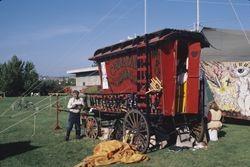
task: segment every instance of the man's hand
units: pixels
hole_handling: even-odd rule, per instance
[[[77,109],[77,104],[73,104],[71,108],[73,109]]]
[[[77,109],[82,109],[83,105],[82,104],[78,104],[77,107]]]
[[[72,109],[81,109],[83,105],[81,104],[74,104],[72,107]]]

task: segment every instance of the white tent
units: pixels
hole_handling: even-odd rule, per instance
[[[207,39],[211,45],[210,48],[203,48],[201,54],[201,56],[202,60],[209,61],[224,61],[222,62],[229,61],[250,61],[250,43],[247,39],[247,37],[250,41],[250,31],[246,31],[245,34],[243,31],[239,30],[230,30],[226,29],[210,28],[206,27],[204,28],[203,28],[202,32]]]

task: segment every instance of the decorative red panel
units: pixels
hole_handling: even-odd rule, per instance
[[[164,115],[169,116],[174,116],[175,114],[175,106],[176,86],[176,73],[177,55],[177,41],[164,45],[161,49],[161,74],[163,81],[163,111]]]
[[[199,95],[199,74],[200,56],[201,48],[200,43],[197,42],[189,45],[188,62],[188,70],[187,89],[187,98],[186,109],[186,113],[198,113]]]
[[[128,55],[124,56],[118,57],[105,61],[108,85],[108,89],[105,90],[105,93],[119,93],[136,92],[137,74],[137,59],[136,55]]]

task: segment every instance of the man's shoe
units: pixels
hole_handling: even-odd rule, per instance
[[[65,138],[65,141],[69,141],[69,137],[67,135]]]

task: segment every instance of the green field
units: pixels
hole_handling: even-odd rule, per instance
[[[3,167],[7,166],[38,167],[68,167],[73,166],[81,161],[85,157],[91,154],[95,145],[101,141],[98,140],[92,140],[85,138],[78,140],[74,139],[75,136],[74,131],[71,135],[71,139],[68,143],[64,141],[65,130],[67,123],[67,112],[60,112],[59,117],[59,124],[62,129],[60,130],[55,130],[56,125],[55,98],[54,96],[51,100],[49,97],[29,97],[25,99],[32,102],[36,109],[30,110],[25,110],[17,111],[11,109],[11,105],[17,98],[10,98],[0,99],[0,166]],[[119,163],[111,166],[148,166],[187,167],[224,167],[250,167],[250,130],[249,126],[245,126],[228,124],[224,124],[223,128],[218,136],[220,136],[219,141],[209,143],[207,150],[202,149],[193,151],[191,150],[185,150],[177,152],[170,151],[168,148],[149,153],[148,154],[151,159],[150,161],[136,164],[123,165]],[[62,97],[60,99],[60,107],[65,108],[68,98]],[[50,104],[54,105],[50,108]]]

